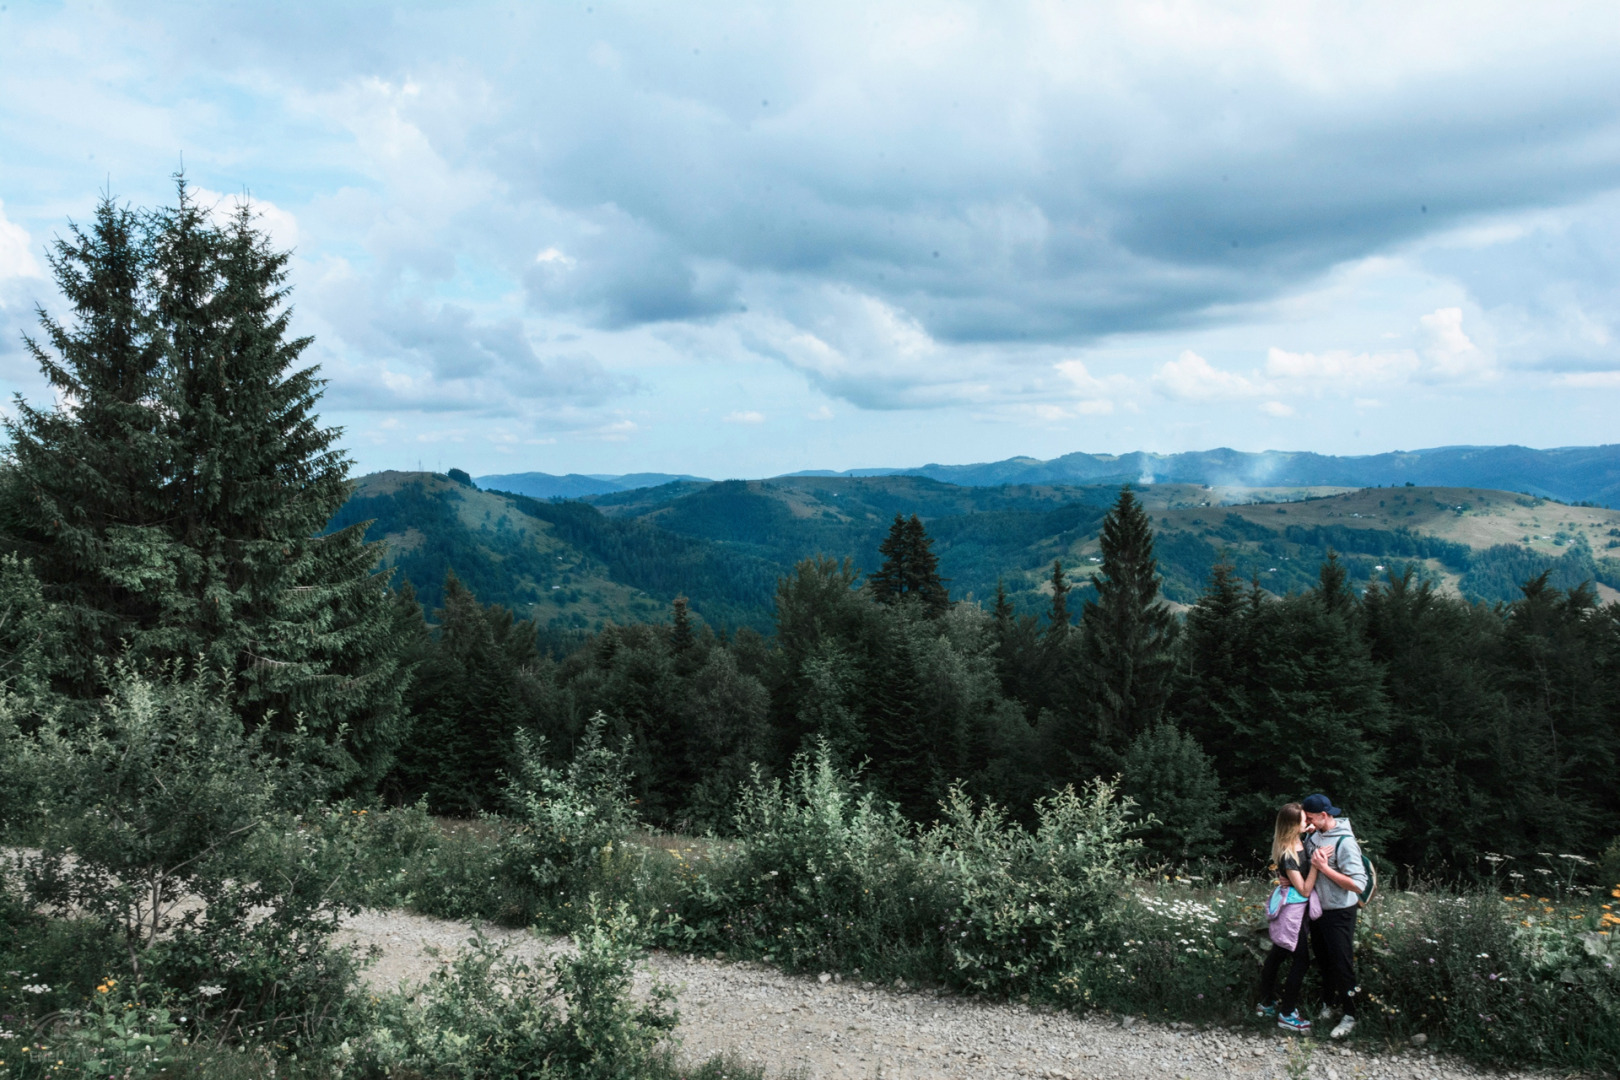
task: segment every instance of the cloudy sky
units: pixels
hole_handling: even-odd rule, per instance
[[[62,311],[44,267],[45,246],[105,190],[140,207],[163,203],[176,168],[221,204],[249,196],[278,243],[294,250],[296,318],[329,382],[323,415],[342,426],[358,467],[759,476],[781,471],[1222,446],[1359,453],[1460,443],[1554,446],[1620,441],[1620,30],[1612,3],[1008,3],[832,3],[307,4],[4,3],[0,8],[0,391],[41,393],[20,341],[36,303]]]

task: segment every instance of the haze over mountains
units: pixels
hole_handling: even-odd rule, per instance
[[[1020,456],[990,463],[844,470],[806,470],[788,475],[835,477],[921,476],[960,486],[1119,484],[1123,482],[1200,484],[1222,487],[1367,487],[1405,484],[1492,489],[1519,492],[1570,503],[1620,504],[1620,443],[1600,446],[1535,449],[1518,446],[1452,446],[1360,456],[1339,456],[1285,451],[1243,452],[1227,449],[1167,454],[1136,452],[1120,455],[1072,453],[1048,461]],[[540,498],[582,498],[658,486],[675,481],[704,481],[700,477],[647,473],[614,476],[532,472],[478,476],[480,487]]]

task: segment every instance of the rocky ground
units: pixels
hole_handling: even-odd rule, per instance
[[[824,976],[791,976],[763,966],[660,953],[652,955],[638,982],[645,988],[656,978],[676,989],[683,1051],[698,1060],[726,1050],[766,1066],[772,1075],[832,1080],[881,1077],[885,1080],[984,1080],[1003,1077],[1114,1078],[1316,1077],[1320,1080],[1461,1078],[1482,1075],[1476,1070],[1424,1050],[1407,1047],[1395,1052],[1360,1041],[1344,1047],[1321,1037],[1303,1040],[1274,1030],[1233,1031],[1046,1012],[1017,1005],[991,1004],[897,986],[877,986]],[[397,912],[365,912],[348,922],[345,936],[364,947],[377,946],[381,955],[367,976],[379,988],[423,979],[443,957],[466,944],[470,926]],[[497,929],[487,934],[534,958],[558,948],[559,941]]]

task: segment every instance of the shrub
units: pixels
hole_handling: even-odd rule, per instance
[[[786,781],[756,779],[740,793],[734,821],[738,838],[699,867],[689,867],[680,876],[674,919],[662,927],[662,939],[672,946],[761,957],[793,970],[815,968],[876,974],[938,975],[938,926],[944,906],[938,875],[921,857],[911,827],[898,813],[837,768],[826,744],[795,758]]]
[[[600,712],[589,720],[573,760],[561,770],[545,762],[545,739],[519,732],[516,741],[517,772],[509,781],[505,796],[509,816],[502,840],[499,870],[509,889],[508,919],[521,923],[540,921],[566,928],[583,915],[589,895],[620,898],[630,889],[632,855],[625,842],[636,824],[624,749],[616,751],[602,745],[606,719]]]
[[[1360,934],[1362,981],[1368,987],[1379,1025],[1395,1037],[1422,1030],[1448,1048],[1487,1061],[1532,1061],[1575,1068],[1613,1068],[1620,1059],[1620,975],[1612,935],[1602,936],[1601,910],[1582,904],[1555,905],[1528,895],[1505,898],[1473,892],[1461,896],[1400,894],[1367,911]]]
[[[341,914],[330,893],[345,869],[341,850],[298,829],[292,810],[320,789],[319,771],[304,761],[270,754],[257,735],[245,734],[217,685],[201,680],[146,680],[124,671],[114,681],[114,692],[81,724],[42,722],[33,737],[11,740],[0,783],[27,773],[42,807],[40,849],[19,859],[26,906],[95,928],[97,938],[116,945],[120,966],[98,974],[118,976],[125,985],[147,984],[150,996],[172,995],[177,1003],[194,1002],[202,985],[219,988],[212,1004],[241,1030],[286,1042],[317,1043],[334,1030],[355,975],[352,956],[327,944]]]
[[[511,826],[501,819],[490,818],[448,825],[430,816],[423,802],[413,806],[386,810],[376,806],[338,805],[306,818],[304,827],[330,833],[336,842],[352,846],[355,871],[344,881],[341,896],[354,905],[377,908],[404,908],[439,918],[516,922],[521,917],[509,883],[502,879],[503,842]]]
[[[338,1059],[347,1072],[369,1077],[419,1076],[425,1079],[494,1076],[517,1079],[591,1080],[647,1075],[655,1070],[659,1046],[676,1024],[669,990],[656,986],[649,1002],[635,1003],[630,993],[638,947],[639,924],[623,905],[604,913],[591,903],[586,927],[573,936],[574,949],[541,966],[515,959],[478,934],[452,962],[434,973],[424,986],[382,998],[368,1031],[340,1048]]]
[[[1231,1021],[1246,1013],[1251,990],[1256,986],[1257,966],[1269,945],[1264,932],[1266,883],[1249,880],[1195,891],[1191,879],[1178,878],[1137,885],[1128,892],[1109,927],[1107,939],[1055,982],[1054,995],[1066,1004],[1102,1007],[1152,1016]]]
[[[1098,779],[1078,795],[1071,787],[1035,802],[1037,824],[1032,832],[1008,820],[1001,808],[989,803],[978,809],[958,786],[945,801],[943,819],[923,837],[922,853],[944,871],[944,889],[952,907],[940,928],[954,981],[979,992],[1006,993],[1038,991],[1088,953],[1102,937],[1120,903],[1131,858],[1142,844],[1128,837],[1130,802],[1117,799],[1114,785]]]

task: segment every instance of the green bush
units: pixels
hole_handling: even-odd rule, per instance
[[[449,825],[430,816],[423,802],[413,806],[387,810],[372,806],[338,805],[306,818],[304,827],[321,831],[353,849],[354,872],[343,882],[341,897],[357,906],[376,908],[404,908],[434,917],[518,923],[522,915],[512,900],[513,888],[501,877],[505,838],[512,827],[502,819],[488,818]]]
[[[590,895],[620,899],[634,893],[635,866],[642,856],[626,842],[636,824],[624,752],[603,746],[604,717],[589,720],[574,759],[561,769],[547,761],[545,740],[519,732],[516,738],[516,769],[504,788],[505,815],[484,814],[471,821],[449,824],[429,816],[425,804],[383,811],[371,806],[335,806],[307,823],[352,850],[357,873],[344,886],[342,896],[360,906],[406,908],[436,917],[489,920],[516,926],[537,924],[567,930],[584,916]]]
[[[1079,795],[1071,787],[1035,802],[1037,825],[1030,831],[1009,820],[993,803],[976,809],[959,787],[950,791],[941,821],[922,838],[924,857],[944,870],[944,889],[953,906],[940,928],[951,965],[951,981],[973,990],[999,994],[1040,992],[1093,949],[1116,918],[1132,858],[1142,845],[1128,836],[1130,803],[1117,798],[1114,785],[1098,779]]]
[[[1620,1061],[1620,956],[1611,934],[1604,936],[1603,908],[1580,902],[1557,904],[1527,896],[1472,895],[1400,894],[1366,910],[1359,936],[1361,981],[1368,987],[1379,1027],[1396,1037],[1421,1030],[1451,1049],[1482,1060],[1535,1062],[1572,1068],[1614,1068]]]
[[[585,927],[572,938],[574,949],[541,966],[513,958],[478,934],[454,960],[434,973],[425,985],[381,999],[368,1031],[340,1047],[338,1061],[347,1073],[368,1077],[418,1076],[425,1080],[495,1076],[517,1080],[606,1080],[650,1074],[659,1055],[659,1045],[676,1026],[670,991],[658,986],[648,1003],[635,1003],[630,992],[638,952],[638,923],[623,905],[605,913],[590,905]]]
[[[23,906],[55,918],[54,934],[82,932],[102,944],[88,952],[117,964],[95,974],[146,987],[149,998],[167,997],[193,1019],[209,1004],[241,1033],[297,1045],[319,1044],[338,1028],[356,973],[353,956],[328,944],[344,909],[331,894],[345,870],[345,850],[299,828],[293,811],[321,788],[320,770],[295,756],[272,755],[257,734],[245,734],[216,684],[201,680],[145,680],[126,671],[118,673],[112,694],[91,714],[73,725],[42,716],[33,736],[8,740],[0,784],[26,774],[38,800],[40,847],[17,858]],[[85,971],[62,976],[84,995]]]
[[[625,844],[636,823],[624,750],[614,750],[602,744],[606,719],[600,712],[589,720],[573,759],[561,770],[545,761],[545,741],[520,732],[516,740],[517,771],[506,788],[507,830],[502,838],[499,872],[509,888],[507,917],[520,923],[541,922],[566,929],[584,915],[590,895],[619,900],[629,891],[635,855]]]
[[[1617,837],[1603,853],[1599,860],[1596,870],[1597,882],[1601,887],[1609,889],[1620,889],[1620,837]]]
[[[912,827],[895,811],[837,769],[826,745],[796,758],[785,781],[758,779],[741,793],[734,821],[738,839],[680,876],[673,918],[662,927],[662,941],[676,947],[760,957],[793,970],[811,969],[934,977],[941,971],[938,928],[948,907],[937,868],[922,858]]]
[[[1268,884],[1249,880],[1195,891],[1189,878],[1166,879],[1133,885],[1108,928],[1108,938],[1051,983],[1052,996],[1065,1004],[1097,1007],[1162,1018],[1232,1021],[1247,1015],[1251,994],[1257,987],[1258,965],[1270,943],[1265,934],[1264,900]]]

